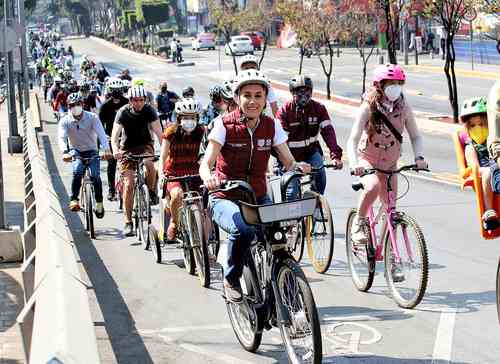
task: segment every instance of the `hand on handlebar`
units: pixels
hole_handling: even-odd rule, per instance
[[[72,155],[69,153],[64,153],[62,157],[63,161],[66,162],[71,162],[72,160]]]
[[[360,176],[364,174],[365,174],[366,170],[364,167],[360,166],[355,166],[351,168],[351,175]]]
[[[310,164],[303,162],[297,162],[295,166],[295,168],[299,170],[304,173],[311,173],[312,169]]]
[[[124,152],[122,151],[115,151],[113,154],[114,158],[118,160],[122,159],[122,158],[124,154]]]
[[[333,160],[332,158],[332,164],[333,168],[337,170],[341,170],[343,167],[343,162],[342,160],[338,158],[334,158]]]
[[[211,191],[215,190],[219,188],[221,184],[221,181],[215,175],[211,175],[210,178],[203,181],[208,190]]]
[[[416,161],[416,165],[418,170],[423,169],[425,170],[428,169],[428,163],[423,159],[419,159],[417,160]]]
[[[101,158],[104,160],[111,160],[113,157],[113,155],[109,149],[104,151]]]

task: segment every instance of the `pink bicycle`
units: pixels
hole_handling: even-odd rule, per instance
[[[364,175],[378,173],[387,175],[388,206],[382,204],[376,216],[371,206],[369,213],[369,227],[370,232],[367,245],[355,244],[351,238],[352,225],[357,213],[356,209],[351,210],[348,215],[346,231],[346,241],[347,259],[353,282],[358,290],[366,292],[371,288],[376,270],[376,262],[384,262],[384,268],[386,281],[392,296],[399,306],[405,308],[413,308],[419,304],[425,293],[428,280],[428,253],[423,233],[415,220],[403,212],[397,211],[395,205],[396,200],[406,195],[409,189],[408,179],[403,175],[408,183],[408,190],[398,198],[395,194],[391,185],[391,179],[404,171],[419,171],[415,165],[407,165],[393,171],[387,171],[376,169],[367,169]],[[352,183],[352,188],[356,191],[364,188],[362,182]]]

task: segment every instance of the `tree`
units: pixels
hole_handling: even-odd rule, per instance
[[[475,12],[475,9],[484,4],[484,0],[429,0],[425,6],[425,12],[430,16],[434,16],[444,29],[445,35],[445,42],[446,54],[444,70],[447,80],[449,95],[449,101],[453,112],[454,122],[458,124],[459,118],[458,93],[455,70],[455,50],[453,42],[456,34],[460,27],[460,25],[471,12]]]
[[[397,52],[399,41],[399,37],[402,26],[401,15],[408,5],[409,1],[405,0],[375,0],[375,5],[382,10],[383,16],[383,21],[385,32],[389,62],[393,64],[397,64]]]

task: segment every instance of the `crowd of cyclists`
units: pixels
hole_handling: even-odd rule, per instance
[[[258,205],[270,203],[267,180],[271,156],[275,157],[279,172],[298,170],[308,173],[313,169],[320,171],[313,175],[317,192],[325,194],[327,179],[323,165],[328,158],[335,169],[343,169],[343,150],[339,145],[332,120],[324,104],[312,99],[313,85],[311,78],[305,75],[296,75],[289,79],[290,98],[280,107],[269,80],[259,68],[258,60],[252,55],[241,57],[238,74],[209,89],[209,104],[202,106],[192,87],[186,87],[180,96],[168,88],[168,81],[161,81],[155,96],[142,79],[132,77],[127,69],[112,77],[102,65],[84,55],[79,67],[79,78],[75,78],[74,53],[70,46],[66,48],[60,42],[48,40],[35,45],[39,79],[45,98],[59,119],[59,144],[64,161],[72,163],[73,174],[69,208],[74,212],[80,210],[79,193],[83,176],[82,159],[100,155],[107,160],[108,202],[117,200],[117,171],[123,186],[124,222],[124,236],[134,236],[132,216],[135,164],[128,156],[151,155],[144,161],[151,205],[156,205],[163,194],[169,202],[166,213],[171,216],[166,233],[167,240],[174,240],[179,225],[178,212],[185,191],[179,182],[163,183],[167,178],[199,174],[199,181],[190,182],[190,188],[198,190],[202,184],[210,191],[219,190],[226,180],[246,180],[254,190]],[[370,88],[356,114],[352,129],[346,144],[351,174],[359,176],[364,186],[357,205],[357,213],[352,230],[352,241],[359,246],[367,245],[370,232],[368,210],[378,197],[386,204],[388,198],[385,186],[389,177],[392,185],[397,190],[397,178],[383,173],[365,173],[370,169],[395,170],[400,158],[404,131],[409,134],[417,170],[427,169],[422,140],[412,109],[404,95],[403,88],[406,78],[404,70],[398,65],[387,64],[376,67]],[[243,271],[243,256],[258,233],[256,227],[246,223],[237,204],[243,198],[238,191],[220,191],[209,196],[208,206],[212,220],[227,233],[227,260],[224,266],[224,290],[226,299],[232,302],[241,302],[243,293],[240,281]],[[105,216],[99,158],[93,158],[89,164],[91,178],[94,185],[96,205],[95,213],[98,218]],[[473,131],[475,126],[484,124],[484,120],[473,121],[468,126],[471,131],[471,145],[485,143],[484,130]],[[296,180],[286,191],[286,200],[296,199],[300,181]],[[463,118],[484,112],[486,107],[474,106],[475,112],[470,112],[470,106],[464,105]],[[160,146],[159,161],[155,167],[155,139]],[[497,218],[490,209],[485,219]],[[393,269],[399,280],[404,279],[399,270]],[[328,150],[322,149],[321,139]]]

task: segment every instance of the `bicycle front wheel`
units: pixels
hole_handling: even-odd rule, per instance
[[[318,196],[318,203],[313,216],[308,216],[306,219],[306,237],[308,254],[314,269],[318,273],[325,273],[329,268],[332,260],[334,247],[334,232],[333,221],[330,207],[327,201],[323,196]]]
[[[319,364],[322,360],[322,345],[320,324],[316,306],[311,289],[303,272],[298,265],[293,259],[288,258],[283,261],[278,274],[277,285],[281,300],[290,317],[290,325],[285,325],[278,316],[278,323],[282,338],[284,342],[288,357],[291,363],[308,363]]]
[[[385,266],[385,274],[387,283],[392,296],[399,306],[404,308],[411,309],[418,305],[424,296],[428,280],[428,255],[424,236],[420,228],[414,219],[401,213],[393,219],[394,229],[394,245],[388,230],[385,236],[384,260]]]
[[[296,262],[300,262],[303,256],[304,248],[304,236],[305,226],[304,219],[301,219],[294,225],[290,227],[286,234],[287,238],[288,245],[288,249],[290,253]]]
[[[186,215],[186,211],[183,207],[180,212],[181,226],[181,233],[183,254],[185,269],[190,275],[194,275],[195,271],[195,264],[193,252],[190,239],[190,233],[189,219]]]
[[[201,284],[204,287],[210,287],[210,272],[209,257],[207,243],[207,239],[204,238],[203,227],[203,221],[201,211],[197,205],[191,205],[189,210],[190,218],[190,240],[195,260],[197,273]]]
[[[353,282],[357,289],[364,292],[368,291],[371,287],[373,283],[375,272],[375,265],[376,263],[374,253],[369,255],[369,250],[372,246],[371,237],[370,235],[368,244],[360,246],[356,246],[351,239],[353,224],[357,214],[357,210],[354,209],[349,212],[347,220],[345,237],[346,241],[346,254],[349,268]]]
[[[149,233],[148,229],[151,221],[151,214],[150,199],[148,187],[144,183],[138,190],[138,223],[139,237],[142,242],[142,245],[145,250],[148,250],[150,246]]]
[[[85,185],[85,189],[86,201],[85,203],[86,207],[85,211],[87,216],[88,226],[88,230],[92,239],[96,238],[94,225],[93,212],[94,207],[93,204],[93,196],[92,185],[89,183]]]

